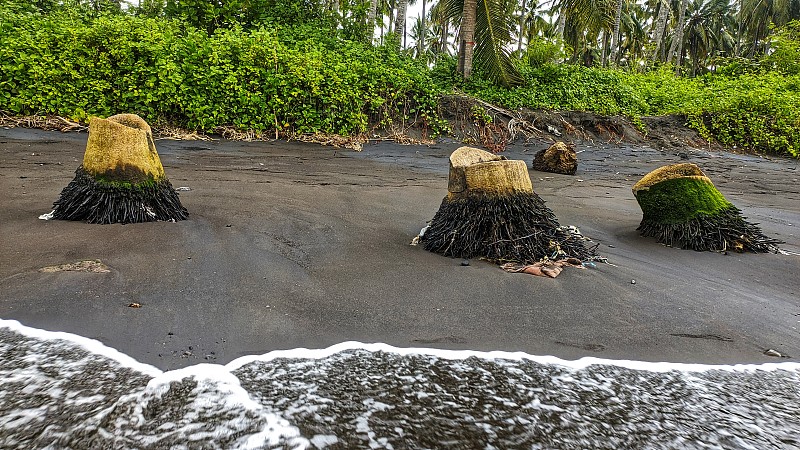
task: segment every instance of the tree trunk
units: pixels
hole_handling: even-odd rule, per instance
[[[655,50],[653,56],[653,61],[664,61],[663,55],[663,49],[662,45],[668,17],[669,13],[669,3],[665,0],[660,1],[660,8],[655,26],[655,29],[652,38],[655,42]]]
[[[374,34],[375,22],[376,15],[378,3],[378,0],[370,0],[370,4],[367,16],[368,41],[372,42]]]
[[[390,0],[389,5],[389,21],[388,25],[387,34],[392,34],[395,30],[394,26],[395,24],[395,2]]]
[[[464,5],[462,15],[462,20],[460,33],[459,58],[458,72],[462,74],[464,79],[469,79],[471,76],[474,45],[474,36],[476,20],[476,16],[477,0],[464,0]]]
[[[439,52],[440,54],[444,53],[447,48],[448,41],[449,35],[449,21],[445,20],[442,26],[439,47]]]
[[[608,32],[603,29],[601,39],[601,67],[607,67],[608,48],[609,40]]]
[[[403,37],[405,37],[400,35],[405,33],[406,17],[406,13],[408,0],[398,0],[397,4],[397,8],[396,15],[394,19],[394,25],[392,28],[397,35],[402,39],[399,40],[404,41]]]
[[[422,0],[422,10],[421,14],[422,14],[420,23],[421,31],[417,45],[418,50],[417,53],[419,57],[423,54],[425,47],[426,22],[426,9],[427,3],[426,5],[427,0]]]
[[[616,10],[612,34],[611,39],[611,63],[615,65],[617,64],[619,57],[620,35],[620,31],[622,8],[623,0],[617,0]]]
[[[520,20],[519,21],[519,37],[517,53],[520,58],[521,56],[521,50],[523,42],[523,32],[526,13],[526,0],[522,0]]]
[[[672,60],[673,55],[675,55],[676,67],[676,73],[680,68],[682,51],[683,49],[683,34],[685,23],[685,14],[688,4],[688,0],[681,0],[681,2],[675,36],[671,45],[668,57],[668,61]]]
[[[558,39],[559,43],[563,47],[564,36],[566,20],[566,14],[564,10],[559,13],[559,17],[556,28],[556,38]]]

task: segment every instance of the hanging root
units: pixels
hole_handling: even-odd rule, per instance
[[[701,214],[685,223],[665,224],[643,220],[638,228],[643,236],[656,237],[659,242],[668,246],[699,251],[715,251],[719,252],[730,250],[741,252],[766,253],[776,253],[781,252],[777,245],[783,242],[763,235],[759,227],[744,220],[739,209],[732,205],[711,215]]]
[[[188,216],[188,211],[181,204],[177,194],[168,180],[150,181],[137,184],[98,182],[81,167],[77,168],[75,178],[63,189],[59,198],[54,204],[52,219],[83,221],[93,224],[130,223],[185,220]]]
[[[554,214],[536,193],[516,193],[504,196],[476,195],[453,199],[446,197],[421,240],[425,249],[445,256],[461,258],[475,258],[479,257],[498,262],[514,262],[529,264],[543,260],[570,257],[586,260],[594,256],[594,248],[587,249],[584,239],[561,228]]]

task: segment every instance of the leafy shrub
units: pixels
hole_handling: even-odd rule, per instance
[[[340,39],[314,26],[286,28],[266,25],[247,32],[237,25],[227,29],[218,29],[213,36],[179,21],[125,16],[104,16],[83,23],[62,15],[39,16],[28,13],[7,13],[11,19],[0,26],[0,108],[18,114],[58,114],[81,120],[93,115],[106,116],[120,112],[136,113],[150,121],[161,121],[207,132],[225,124],[248,130],[276,130],[282,132],[323,132],[345,134],[365,132],[369,126],[416,120],[435,126],[437,122],[437,91],[426,68],[392,50]]]
[[[765,68],[786,74],[795,75],[800,74],[800,21],[794,20],[777,30],[770,38],[770,46],[773,51],[763,59],[762,64]]]
[[[121,112],[136,113],[148,120],[207,131],[226,125],[248,130],[288,133],[321,132],[343,134],[361,133],[374,126],[414,122],[440,130],[444,128],[436,108],[439,96],[455,87],[490,102],[509,108],[579,110],[631,116],[674,114],[686,116],[687,123],[708,138],[715,138],[722,143],[768,153],[800,156],[800,77],[796,54],[799,48],[800,25],[794,21],[775,35],[772,54],[764,58],[760,71],[733,59],[714,73],[695,78],[678,77],[668,66],[644,74],[563,64],[519,65],[525,84],[507,89],[476,77],[466,82],[455,75],[456,59],[442,56],[432,70],[397,51],[394,45],[376,47],[362,41],[357,26],[348,32],[346,25],[338,29],[323,17],[289,25],[269,21],[269,15],[283,7],[304,9],[305,3],[288,0],[258,0],[273,6],[273,10],[259,12],[265,16],[243,24],[233,18],[222,27],[213,24],[213,33],[178,19],[136,17],[124,14],[75,14],[60,2],[9,0],[0,7],[0,109],[17,114],[58,114],[82,121],[92,115],[106,116]],[[341,37],[353,33],[355,40]]]
[[[785,76],[775,72],[742,74],[737,76],[707,75],[696,78],[677,77],[669,66],[647,73],[627,73],[617,70],[567,65],[546,64],[540,67],[524,69],[525,85],[510,90],[477,79],[465,84],[465,90],[482,99],[512,109],[518,108],[591,111],[608,115],[623,114],[632,118],[635,124],[640,116],[673,114],[685,116],[689,126],[697,130],[707,139],[715,138],[723,144],[766,153],[790,155],[800,158],[800,112],[795,107],[800,101],[800,75]]]
[[[529,41],[523,56],[523,60],[532,67],[538,67],[547,64],[552,64],[564,58],[564,53],[562,50],[562,44],[538,37],[535,37]]]
[[[523,86],[507,89],[476,79],[467,85],[467,91],[487,101],[499,104],[512,109],[520,108],[593,111],[603,114],[639,114],[643,107],[641,100],[631,88],[624,83],[624,73],[618,71],[563,64],[549,64],[539,67],[530,67],[521,69],[526,81]]]

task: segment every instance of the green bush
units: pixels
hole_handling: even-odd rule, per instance
[[[675,114],[685,116],[688,125],[726,145],[768,153],[800,157],[800,77],[797,60],[799,25],[794,21],[773,37],[773,52],[756,67],[731,59],[715,73],[696,78],[677,77],[669,66],[645,73],[550,63],[534,65],[518,61],[525,84],[508,89],[481,79],[479,71],[466,83],[455,74],[456,58],[442,56],[432,70],[397,51],[395,45],[375,46],[362,42],[360,30],[334,27],[326,17],[308,17],[292,25],[271,20],[269,10],[243,25],[232,19],[213,29],[196,28],[183,19],[150,18],[70,9],[59,2],[43,0],[32,3],[14,0],[0,4],[0,109],[20,115],[57,114],[78,120],[124,112],[136,113],[152,123],[163,123],[211,132],[221,125],[263,132],[356,134],[372,127],[414,122],[438,131],[444,129],[437,108],[439,96],[455,88],[507,108],[591,111],[609,115],[624,114],[637,121],[641,115]],[[278,8],[306,8],[307,4],[283,0],[258,0]],[[533,59],[550,59],[550,46]],[[342,37],[353,33],[353,40]]]
[[[792,75],[800,74],[800,21],[794,20],[777,30],[770,38],[770,46],[773,51],[762,60],[762,66],[769,70],[777,71],[781,73]]]
[[[589,111],[609,115],[624,114],[638,122],[639,116],[672,114],[686,116],[688,125],[708,139],[714,138],[726,146],[737,147],[759,152],[800,157],[800,114],[795,105],[800,104],[800,75],[787,76],[776,72],[746,73],[737,76],[715,75],[710,74],[696,78],[677,77],[670,66],[646,73],[628,73],[617,70],[569,65],[547,64],[539,67],[522,69],[526,80],[523,86],[508,89],[475,79],[463,87],[466,91],[484,100],[512,109],[518,108]]]
[[[465,87],[467,91],[487,101],[499,104],[512,109],[520,108],[566,110],[593,111],[602,114],[621,114],[638,115],[644,107],[642,100],[625,82],[625,73],[618,71],[564,64],[548,64],[538,67],[523,67],[522,72],[525,78],[525,84],[515,88],[504,88],[479,80],[474,80]]]
[[[533,37],[528,43],[527,48],[524,52],[523,56],[523,60],[532,67],[538,67],[547,64],[552,64],[564,58],[566,52],[562,51],[563,43],[555,42],[538,37]]]
[[[436,125],[438,92],[426,68],[386,48],[339,39],[313,25],[285,29],[277,26],[265,26],[246,32],[237,26],[218,30],[212,35],[175,20],[139,18],[125,15],[105,16],[84,22],[59,14],[45,16],[0,11],[11,19],[0,27],[0,108],[18,114],[58,114],[83,121],[90,115],[106,116],[120,112],[133,112],[152,122],[165,122],[207,132],[225,124],[248,130],[291,132],[321,132],[347,134],[365,132],[369,126],[417,120],[423,124]]]
[[[647,115],[677,114],[687,116],[687,124],[698,131],[707,139],[715,138],[723,145],[742,148],[764,153],[790,155],[800,158],[800,112],[795,107],[800,101],[800,76],[785,76],[775,72],[757,73],[747,73],[731,76],[709,74],[696,78],[685,78],[674,75],[670,69],[665,69],[647,74],[628,74],[627,83],[641,96],[648,107],[641,112]]]

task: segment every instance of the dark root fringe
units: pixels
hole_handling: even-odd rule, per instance
[[[643,220],[637,229],[641,232],[642,236],[656,237],[658,242],[668,246],[699,251],[711,251],[720,252],[730,250],[742,252],[765,253],[779,253],[778,245],[783,241],[770,238],[762,234],[761,230],[757,225],[745,221],[737,207],[731,206],[712,215],[702,214],[685,223],[665,224]]]
[[[177,193],[168,180],[135,184],[109,184],[98,182],[81,167],[77,168],[75,178],[63,189],[59,198],[54,204],[52,219],[83,221],[91,224],[136,223],[157,221],[184,220],[188,217],[188,211],[181,204]]]
[[[463,258],[483,258],[497,262],[516,262],[526,264],[537,262],[547,258],[551,259],[573,257],[584,261],[595,255],[594,248],[587,249],[582,238],[561,229],[554,214],[536,193],[517,193],[503,196],[471,195],[467,197],[449,200],[446,196],[421,240],[426,250],[450,257]]]

